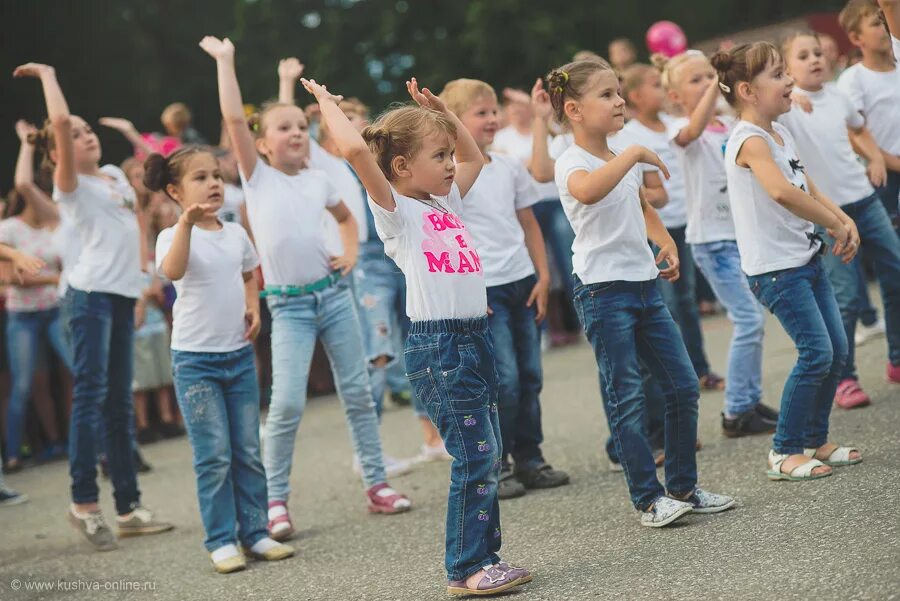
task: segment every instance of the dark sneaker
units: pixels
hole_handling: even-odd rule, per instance
[[[184,435],[186,431],[181,425],[174,423],[163,423],[159,425],[158,432],[163,439],[167,439],[179,437]]]
[[[0,506],[10,506],[22,504],[28,501],[29,499],[27,495],[20,493],[11,489],[0,487]]]
[[[779,416],[779,412],[774,409],[767,406],[760,402],[755,408],[756,412],[759,413],[762,418],[773,423],[777,423]]]
[[[485,596],[493,595],[501,593],[509,589],[525,583],[513,578],[513,573],[502,570],[498,564],[485,569],[484,574],[474,588],[470,588],[466,583],[466,579],[450,581],[448,583],[448,593],[452,596],[466,596],[470,595]]]
[[[520,481],[516,479],[515,475],[510,467],[506,467],[501,471],[497,491],[498,498],[502,500],[520,497],[526,494],[526,487]],[[483,487],[479,487],[479,491]]]
[[[666,526],[693,511],[693,506],[689,503],[681,501],[665,496],[656,500],[647,511],[642,512],[641,519],[641,525],[651,527],[661,527]]]
[[[139,473],[146,473],[152,471],[152,466],[145,461],[142,455],[139,451],[135,450],[133,459],[136,471]]]
[[[568,484],[570,479],[567,473],[560,470],[556,470],[546,463],[542,463],[532,468],[522,469],[516,469],[516,478],[524,485],[526,489],[541,489],[552,488]]]
[[[770,434],[775,432],[776,426],[775,422],[765,419],[755,408],[739,415],[731,420],[722,413],[722,428],[725,436],[731,438],[735,438],[753,435]]]
[[[156,519],[152,512],[146,508],[141,506],[136,506],[127,519],[117,518],[118,532],[120,537],[128,537],[157,534],[171,530],[175,527],[173,524]]]
[[[151,444],[159,441],[162,439],[162,435],[157,430],[147,427],[137,431],[136,436],[136,441],[141,445]]]
[[[684,501],[692,505],[694,513],[716,513],[724,511],[734,506],[735,499],[731,497],[707,492],[697,487],[690,496]]]
[[[725,379],[711,371],[699,378],[701,391],[725,391],[726,383]]]
[[[406,407],[412,405],[412,396],[411,392],[407,391],[400,392],[391,392],[391,399],[394,404],[398,406]]]
[[[87,538],[94,546],[98,551],[109,551],[118,548],[115,535],[106,523],[100,511],[93,512],[77,515],[70,509],[68,513],[68,521]]]

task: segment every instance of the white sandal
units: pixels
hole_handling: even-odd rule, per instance
[[[767,477],[771,480],[806,481],[827,477],[832,475],[832,470],[825,473],[813,474],[814,469],[825,466],[824,463],[814,458],[802,464],[797,466],[787,473],[781,471],[781,465],[792,455],[788,454],[778,454],[774,450],[770,450],[768,457],[768,463],[770,467],[767,471]]]
[[[855,447],[850,447],[838,446],[825,460],[821,460],[826,466],[845,466],[854,465],[862,462],[861,453],[859,458],[853,459],[850,456],[852,452],[860,453],[859,449]],[[813,448],[806,448],[803,454],[814,459],[818,449]]]

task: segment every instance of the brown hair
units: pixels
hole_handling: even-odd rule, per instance
[[[369,118],[369,108],[363,102],[356,98],[347,98],[339,102],[338,106],[347,117],[358,116],[366,120]],[[328,139],[330,132],[326,121],[322,120],[319,124],[318,136],[318,140],[321,144]]]
[[[45,120],[42,128],[36,132],[28,134],[27,142],[33,145],[41,154],[42,159],[41,164],[42,169],[52,169],[56,166],[50,156],[50,152],[55,149],[55,137],[50,119]]]
[[[629,95],[646,83],[647,76],[656,70],[652,66],[641,63],[635,63],[623,71],[621,75],[621,83],[622,95],[628,104],[631,105]]]
[[[209,147],[197,145],[187,145],[178,149],[167,157],[165,157],[158,153],[151,154],[146,160],[144,164],[145,171],[143,181],[146,188],[152,192],[162,191],[169,195],[166,187],[170,184],[178,186],[185,174],[185,170],[190,160],[200,154],[206,153],[215,156]]]
[[[396,178],[391,164],[394,157],[401,156],[411,159],[421,148],[423,138],[435,130],[445,133],[452,139],[456,140],[457,132],[455,124],[442,113],[414,105],[404,105],[389,110],[378,117],[374,123],[363,130],[362,135],[375,157],[380,168],[388,180],[392,181]]]
[[[789,53],[794,41],[801,37],[810,37],[814,38],[818,41],[820,41],[820,35],[816,32],[806,29],[801,29],[793,32],[784,37],[779,44],[781,53],[785,58]]]
[[[608,62],[602,59],[595,59],[568,63],[550,72],[546,78],[549,89],[549,93],[556,120],[561,124],[565,124],[567,120],[564,108],[566,99],[579,100],[583,95],[590,79],[595,73],[606,71],[615,73]]]
[[[474,79],[460,78],[449,82],[445,85],[439,96],[453,113],[459,116],[463,113],[479,98],[489,98],[496,101],[497,97],[495,91],[490,85],[483,81]]]
[[[192,119],[192,115],[187,105],[181,102],[176,102],[166,106],[161,115],[161,121],[164,126],[167,121],[171,121],[173,126],[181,133],[190,126]]]
[[[729,104],[737,108],[737,97],[736,90],[738,82],[750,82],[766,69],[767,65],[772,61],[783,61],[782,57],[777,47],[768,42],[755,42],[748,44],[743,44],[726,51],[719,51],[711,59],[711,63],[718,73],[719,81],[719,86]]]
[[[850,0],[838,15],[838,21],[847,34],[854,32],[858,33],[863,19],[872,15],[880,12],[879,7],[875,0]]]

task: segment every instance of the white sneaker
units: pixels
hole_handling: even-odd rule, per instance
[[[662,527],[670,524],[685,515],[693,511],[693,506],[689,503],[680,501],[667,496],[663,496],[655,501],[651,509],[642,513],[641,518],[641,525],[651,527]]]
[[[413,462],[409,460],[400,460],[386,454],[383,454],[383,461],[386,477],[391,478],[404,475],[412,471],[413,467]],[[358,456],[354,455],[352,463],[353,472],[358,476],[362,476],[362,468]]]
[[[452,461],[452,457],[446,450],[445,446],[442,443],[437,446],[431,446],[424,444],[422,446],[420,455],[416,458],[417,461],[422,463],[442,461]]]
[[[885,335],[886,327],[885,322],[883,318],[879,318],[875,323],[870,326],[867,326],[861,323],[857,324],[854,341],[856,346],[861,346],[874,339]]]

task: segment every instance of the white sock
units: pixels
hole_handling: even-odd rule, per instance
[[[277,517],[287,514],[286,506],[282,505],[276,505],[269,508],[268,511],[268,519],[273,520]]]
[[[250,550],[255,553],[262,554],[269,550],[280,546],[280,543],[268,537],[263,538],[251,546]]]
[[[217,562],[234,557],[241,555],[235,544],[229,544],[214,550],[211,554],[212,561]]]

